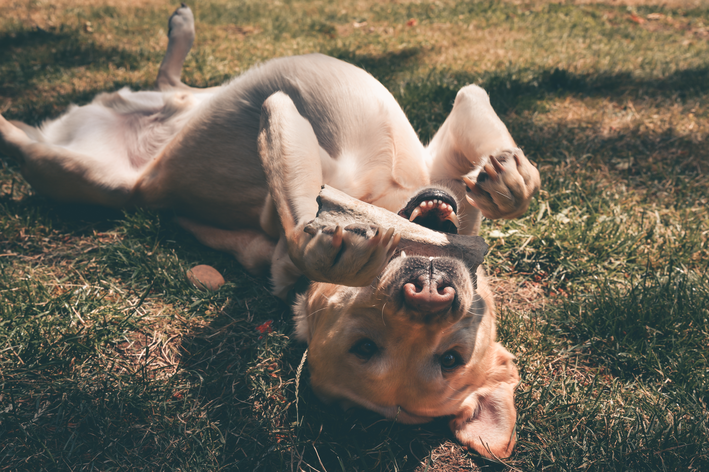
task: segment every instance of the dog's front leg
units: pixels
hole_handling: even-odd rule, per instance
[[[370,284],[380,272],[398,244],[399,238],[394,231],[368,225],[336,225],[331,227],[315,229],[308,224],[317,216],[318,208],[317,197],[324,182],[321,159],[330,159],[320,147],[311,125],[297,110],[292,100],[284,93],[278,92],[267,99],[262,107],[259,140],[259,151],[267,177],[271,197],[275,205],[287,243],[288,253],[293,262],[310,280],[350,286],[362,286]]]
[[[539,173],[517,146],[503,123],[492,108],[487,93],[478,86],[470,85],[459,90],[451,113],[433,139],[428,148],[431,155],[430,170],[432,182],[446,183],[458,188],[460,198],[465,195],[467,214],[480,214],[491,219],[504,218],[509,219],[521,216],[527,209],[532,198],[540,186]],[[477,229],[477,218],[468,218],[467,224],[472,228],[464,228],[462,233]]]

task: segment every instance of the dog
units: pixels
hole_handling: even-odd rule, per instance
[[[471,84],[459,90],[451,112],[428,146],[423,146],[393,96],[372,76],[353,65],[318,54],[273,59],[216,88],[194,89],[180,82],[181,68],[195,38],[193,14],[184,4],[170,17],[167,50],[153,91],[122,90],[100,94],[88,106],[72,106],[65,114],[36,128],[0,117],[0,153],[16,160],[24,177],[38,192],[62,201],[91,203],[117,208],[143,207],[172,209],[180,215],[178,222],[207,246],[233,254],[250,273],[271,275],[274,294],[287,299],[304,273],[311,282],[293,303],[296,337],[308,343],[310,379],[315,393],[326,402],[366,408],[403,423],[423,423],[437,417],[450,417],[450,428],[461,443],[488,457],[509,457],[514,445],[515,412],[513,393],[520,378],[512,355],[496,341],[494,302],[481,267],[471,267],[454,256],[435,257],[401,252],[394,229],[333,226],[314,230],[308,224],[318,212],[317,195],[324,183],[364,202],[380,207],[437,231],[476,235],[482,218],[514,218],[523,214],[540,185],[539,174],[515,143],[481,88]]]

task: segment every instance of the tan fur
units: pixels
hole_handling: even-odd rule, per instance
[[[429,257],[395,251],[400,237],[385,228],[326,228],[313,232],[307,226],[318,210],[316,196],[324,183],[361,200],[397,212],[424,186],[447,188],[457,198],[460,234],[477,234],[481,217],[508,218],[522,215],[540,184],[539,174],[516,145],[482,89],[470,84],[459,92],[451,113],[428,147],[423,146],[392,95],[369,74],[349,64],[320,55],[275,59],[221,86],[198,91],[180,82],[181,65],[195,37],[191,10],[182,6],[171,16],[168,49],[156,82],[158,91],[134,92],[127,89],[97,96],[95,100],[37,128],[11,123],[0,116],[0,153],[16,160],[25,178],[40,192],[64,201],[88,202],[115,207],[142,206],[173,209],[181,215],[178,221],[206,245],[233,254],[252,273],[270,272],[276,295],[286,298],[304,273],[313,283],[295,302],[296,336],[309,344],[309,364],[313,389],[324,401],[361,406],[406,423],[421,423],[440,416],[451,416],[450,425],[459,441],[486,456],[508,457],[514,445],[515,414],[513,392],[519,377],[511,354],[495,341],[494,303],[480,267],[468,267],[461,256]],[[443,293],[454,294],[435,310],[405,289],[420,279],[432,283],[435,275]]]

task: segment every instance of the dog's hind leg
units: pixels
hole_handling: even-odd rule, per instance
[[[193,44],[195,37],[194,19],[193,14],[189,7],[183,3],[170,17],[168,23],[168,43],[167,50],[159,69],[158,76],[156,80],[156,88],[160,90],[179,89],[187,89],[191,88],[181,82],[181,72],[185,59]]]
[[[27,181],[39,192],[62,201],[75,202],[87,202],[117,208],[125,206],[138,175],[129,165],[101,159],[71,151],[62,147],[43,142],[39,131],[29,132],[22,130],[28,125],[17,127],[0,115],[0,154],[4,154],[12,158],[19,164],[21,172]]]
[[[21,165],[25,162],[25,158],[22,147],[38,141],[37,136],[33,136],[22,129],[28,125],[20,124],[19,127],[15,124],[8,121],[0,114],[0,154],[8,156]]]

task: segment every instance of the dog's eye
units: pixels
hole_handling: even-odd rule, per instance
[[[440,358],[440,363],[444,371],[450,371],[463,364],[463,360],[457,352],[451,350],[444,353]]]
[[[376,343],[370,339],[366,338],[357,342],[350,350],[350,352],[364,359],[368,359],[372,357],[378,350]]]

